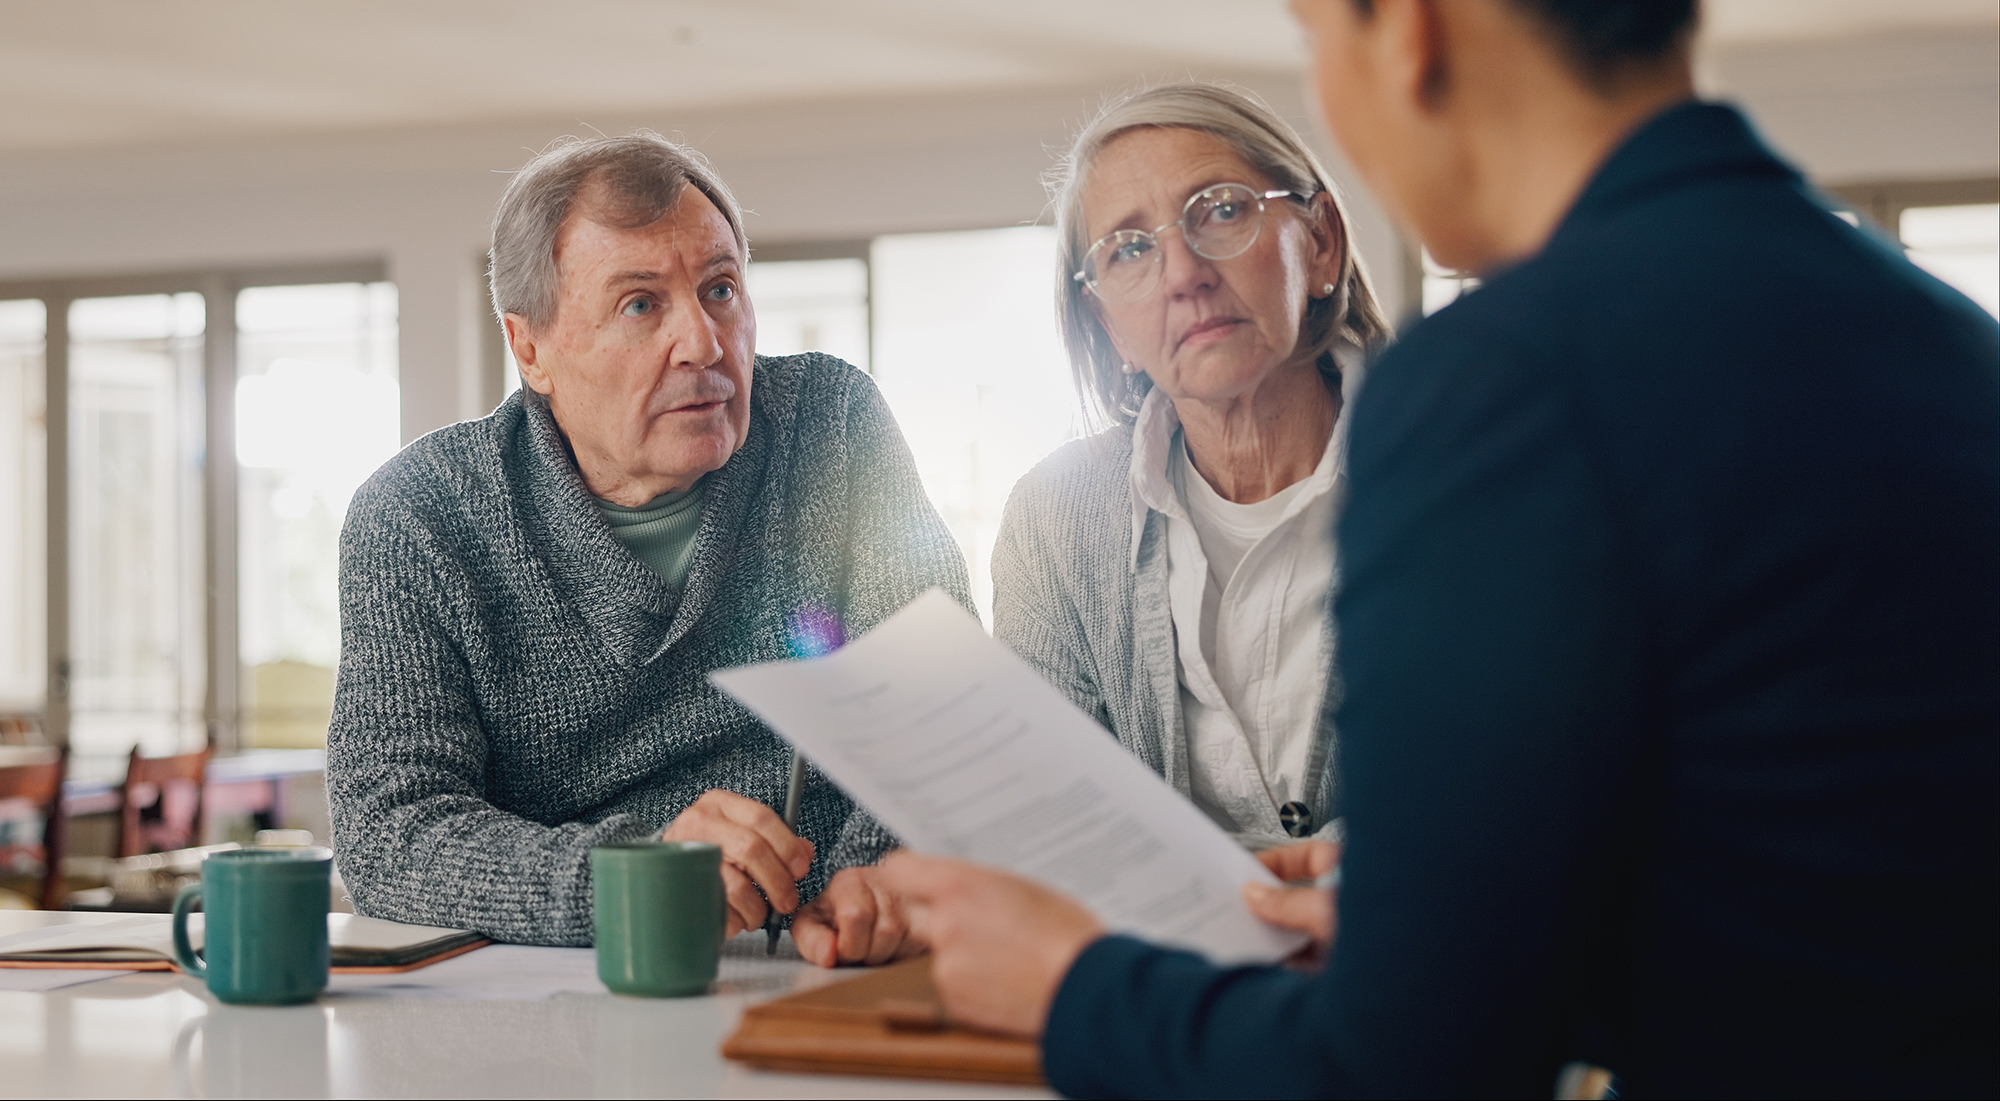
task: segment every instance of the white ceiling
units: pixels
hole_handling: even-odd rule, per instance
[[[1823,39],[1920,30],[1953,29],[1990,33],[2000,28],[2000,0],[1704,0],[1704,37],[1713,43],[1725,45],[1750,42]]]
[[[293,133],[378,129],[756,103],[1129,81],[1138,74],[1298,70],[1304,64],[1304,47],[1280,0],[651,0],[0,0],[0,152],[226,139]],[[1708,39],[1723,44],[2000,24],[2000,0],[1710,0]]]

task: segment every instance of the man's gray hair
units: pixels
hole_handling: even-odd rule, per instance
[[[1307,205],[1321,193],[1331,196],[1344,240],[1344,258],[1333,295],[1308,299],[1300,340],[1302,350],[1311,352],[1332,385],[1339,385],[1331,349],[1343,342],[1368,350],[1391,335],[1347,226],[1345,210],[1329,173],[1292,128],[1255,94],[1207,81],[1179,81],[1132,92],[1111,101],[1078,133],[1069,152],[1048,176],[1058,236],[1057,317],[1087,413],[1103,424],[1132,424],[1152,383],[1145,373],[1124,373],[1121,359],[1073,273],[1079,270],[1092,243],[1084,238],[1083,193],[1093,161],[1113,139],[1138,128],[1172,128],[1202,131],[1227,142],[1247,164]]]
[[[740,207],[701,153],[647,129],[617,137],[563,138],[546,147],[515,174],[502,197],[493,221],[489,274],[495,318],[516,313],[538,328],[553,322],[558,304],[556,249],[560,230],[573,212],[614,228],[637,228],[650,225],[671,211],[689,185],[707,197],[728,221],[743,259],[748,259],[748,247]]]

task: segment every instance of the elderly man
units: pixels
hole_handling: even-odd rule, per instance
[[[647,132],[556,145],[515,176],[496,214],[491,252],[493,300],[526,387],[487,417],[436,431],[402,451],[356,494],[342,536],[342,660],[328,746],[328,785],[341,872],[362,914],[478,930],[511,942],[586,945],[591,937],[590,848],[650,836],[712,842],[722,847],[731,933],[761,925],[770,906],[794,916],[799,948],[816,963],[880,962],[909,950],[897,906],[876,890],[872,866],[892,840],[839,789],[814,774],[805,788],[796,837],[774,812],[788,779],[786,745],[706,681],[711,670],[790,656],[811,621],[833,616],[859,634],[935,585],[968,602],[963,557],[927,500],[893,418],[867,376],[831,356],[754,357],[755,316],[743,283],[748,251],[738,206],[695,152]]]

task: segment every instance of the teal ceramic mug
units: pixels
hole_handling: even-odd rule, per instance
[[[721,850],[708,843],[651,841],[595,847],[591,852],[596,963],[601,981],[615,993],[659,997],[675,997],[705,993],[717,975],[721,946],[726,928],[726,901],[721,874]]]
[[[172,920],[176,960],[186,973],[205,980],[212,995],[229,1004],[293,1004],[312,1000],[327,986],[330,960],[327,914],[330,910],[332,854],[326,848],[249,849],[215,853],[202,862],[202,882],[184,887],[175,900]],[[204,902],[204,953],[199,958],[192,949],[187,927],[189,911],[197,900]]]

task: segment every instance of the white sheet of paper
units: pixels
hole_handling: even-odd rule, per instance
[[[337,974],[330,976],[329,991],[341,997],[384,997],[482,1001],[535,1001],[561,993],[605,993],[605,989],[597,977],[594,950],[587,948],[559,948],[502,944],[495,944],[412,971],[387,974]]]
[[[1218,963],[1274,962],[1301,947],[1305,938],[1268,926],[1251,915],[1240,897],[1245,882],[1277,882],[1259,863],[983,628],[944,593],[933,589],[854,643],[820,658],[713,672],[710,679],[787,738],[914,849],[1000,867],[1059,889],[1089,907],[1110,929],[1202,953]]]
[[[24,969],[0,968],[0,991],[27,992],[40,992],[91,983],[132,974],[132,971],[117,970]]]
[[[413,971],[393,974],[333,974],[328,989],[334,999],[384,998],[471,1001],[535,1001],[562,994],[610,996],[598,977],[594,950],[496,944]],[[820,969],[804,963],[787,936],[776,956],[766,956],[766,935],[755,928],[724,942],[714,992],[760,1000],[851,978],[851,971]]]

